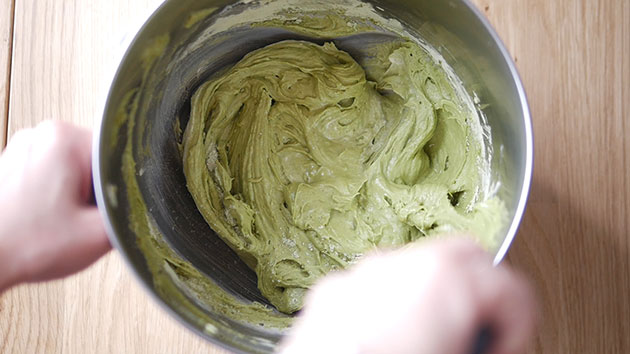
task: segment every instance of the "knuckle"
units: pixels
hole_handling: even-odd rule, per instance
[[[8,142],[14,145],[19,144],[33,140],[32,139],[33,129],[23,129],[14,133]]]
[[[447,243],[443,244],[441,250],[445,257],[450,258],[452,262],[459,264],[468,264],[473,261],[491,261],[490,255],[475,241],[470,237],[460,237],[451,238]]]
[[[43,135],[53,138],[58,138],[64,135],[68,127],[63,122],[48,120],[41,123],[37,125],[36,130]]]
[[[52,154],[60,154],[62,157],[68,155],[71,149],[69,129],[68,125],[65,123],[57,121],[44,121],[38,125],[35,129],[38,139],[37,143],[42,145],[42,147]]]
[[[315,285],[308,294],[308,298],[311,303],[328,303],[336,297],[340,290],[344,288],[344,276],[337,274],[333,274],[324,278]]]

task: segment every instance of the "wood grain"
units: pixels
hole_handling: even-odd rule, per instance
[[[8,114],[10,78],[10,69],[12,49],[13,26],[14,0],[0,0],[0,152],[5,145],[6,141]]]
[[[517,64],[529,97],[535,133],[535,173],[529,204],[521,229],[509,256],[510,263],[533,279],[540,299],[540,326],[530,353],[630,353],[630,260],[630,144],[625,137],[630,133],[630,1],[592,0],[473,0],[498,31]],[[130,276],[118,255],[113,253],[79,276],[57,282],[19,287],[0,298],[0,351],[9,353],[34,352],[66,353],[99,352],[145,353],[218,351],[186,331],[157,307]],[[14,53],[9,124],[9,133],[47,118],[62,119],[89,126],[95,121],[106,86],[102,68],[112,65],[112,54],[129,24],[159,0],[63,1],[16,0]]]
[[[527,211],[518,237],[509,255],[509,261],[534,280],[541,302],[541,324],[531,353],[630,353],[630,223],[630,144],[627,138],[630,132],[630,1],[568,0],[545,1],[523,0],[475,0],[476,4],[492,22],[515,59],[529,97],[535,136],[535,160],[534,179]]]
[[[187,330],[173,319],[152,300],[133,277],[117,253],[113,252],[88,270],[76,276],[63,280],[45,284],[21,286],[6,293],[0,299],[0,353],[218,353],[222,352]],[[15,34],[10,113],[9,118],[9,135],[22,128],[33,126],[45,119],[67,120],[90,128],[101,117],[99,112],[109,84],[111,68],[117,64],[116,56],[128,30],[147,17],[162,0],[69,1],[16,0]]]

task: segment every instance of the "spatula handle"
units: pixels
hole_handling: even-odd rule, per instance
[[[478,335],[475,343],[473,347],[472,354],[482,354],[487,353],[493,339],[493,335],[492,331],[489,326],[483,326]]]

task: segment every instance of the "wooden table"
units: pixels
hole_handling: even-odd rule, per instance
[[[486,14],[506,44],[518,66],[529,97],[535,133],[535,171],[529,204],[519,235],[509,254],[509,262],[532,278],[541,301],[541,322],[531,353],[630,353],[630,139],[630,67],[630,0],[474,0],[475,4]],[[0,0],[0,145],[19,128],[32,126],[45,119],[67,120],[91,127],[98,121],[100,104],[107,90],[107,76],[126,31],[152,11],[162,0]],[[132,277],[115,251],[83,273],[61,281],[17,287],[0,297],[0,351],[8,353],[82,353],[86,352],[157,353],[223,352],[184,329],[155,304]]]

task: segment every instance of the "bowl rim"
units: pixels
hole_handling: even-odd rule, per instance
[[[521,103],[525,138],[525,167],[523,175],[523,183],[519,194],[517,206],[509,228],[505,238],[496,252],[493,262],[495,266],[501,263],[505,257],[515,238],[524,215],[531,187],[533,173],[534,145],[534,141],[531,114],[527,97],[522,81],[515,64],[505,45],[486,17],[470,0],[460,0],[480,21],[488,32],[498,48],[504,60],[508,67],[518,93],[519,101]]]
[[[104,188],[100,170],[101,166],[100,150],[102,141],[101,136],[103,130],[107,105],[111,98],[113,84],[118,80],[123,63],[127,58],[132,47],[137,43],[139,36],[149,24],[166,6],[169,0],[163,0],[158,5],[147,10],[147,15],[138,17],[132,24],[121,41],[119,48],[109,72],[106,80],[107,88],[99,110],[100,117],[95,124],[92,142],[92,162],[91,166],[95,201],[104,224],[106,233],[111,244],[121,255],[127,269],[131,271],[133,277],[143,290],[163,310],[178,323],[198,337],[208,341],[220,348],[237,353],[248,353],[207,333],[204,329],[192,323],[183,312],[177,309],[156,293],[150,283],[141,275],[122,245],[110,221],[111,216],[108,211]]]
[[[114,66],[106,78],[107,90],[99,109],[100,117],[96,122],[94,130],[92,148],[92,172],[95,197],[109,240],[113,247],[121,253],[127,267],[148,295],[182,325],[200,337],[224,349],[239,352],[245,352],[211,335],[189,321],[185,314],[172,306],[156,293],[146,279],[141,276],[120,242],[111,222],[107,207],[100,166],[101,162],[100,153],[102,140],[101,135],[105,121],[105,116],[107,105],[112,95],[112,86],[119,78],[122,63],[126,60],[132,47],[136,45],[139,36],[152,21],[166,6],[169,0],[164,0],[155,7],[150,8],[147,12],[151,13],[148,17],[138,16],[138,22],[131,26],[125,37],[121,42],[120,51],[113,62]],[[515,64],[505,45],[485,15],[469,0],[459,0],[480,22],[488,33],[499,50],[504,61],[507,65],[518,94],[519,102],[521,104],[525,139],[525,165],[522,184],[513,218],[503,241],[497,250],[493,260],[495,266],[501,263],[505,257],[515,238],[524,215],[532,183],[534,152],[534,140],[531,116],[527,96],[522,81]]]

